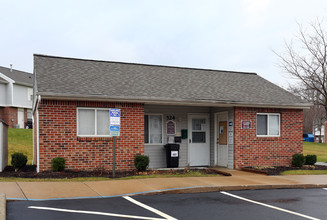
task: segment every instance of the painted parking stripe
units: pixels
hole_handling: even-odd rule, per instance
[[[109,216],[118,217],[135,219],[154,220],[166,220],[161,218],[147,217],[139,216],[127,215],[110,213],[100,212],[90,211],[76,210],[64,209],[47,207],[29,206],[28,208],[34,209],[45,210],[63,212],[74,213],[87,214],[96,215]]]
[[[315,218],[310,216],[295,212],[281,208],[274,206],[259,202],[242,197],[226,192],[222,191],[221,193],[225,195],[229,196],[242,200],[253,203],[259,205],[263,206],[277,210],[288,213],[299,216],[305,218],[313,220],[321,220],[317,218]]]
[[[156,209],[142,203],[128,196],[124,196],[122,197],[129,201],[137,205],[154,213],[163,217],[168,220],[177,220],[177,219],[170,216]]]
[[[327,190],[327,188],[322,188],[325,190]]]

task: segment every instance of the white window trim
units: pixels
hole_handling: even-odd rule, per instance
[[[267,135],[258,135],[257,132],[257,125],[258,127],[257,121],[257,117],[256,119],[256,133],[257,137],[280,137],[281,131],[281,120],[280,113],[257,113],[257,116],[260,115],[267,115]],[[279,116],[279,125],[278,123],[279,128],[278,126],[279,134],[277,135],[269,135],[269,117],[271,115],[273,115],[277,116],[275,115]]]
[[[161,140],[162,142],[160,143],[143,143],[148,146],[154,145],[152,146],[157,145],[163,145],[164,134],[164,130],[163,129],[164,129],[163,114],[149,113],[145,113],[144,116],[149,116],[154,115],[161,116],[162,120],[162,138]],[[148,128],[150,128],[150,120],[148,121],[149,125],[148,123]],[[148,141],[150,142],[150,129],[149,132],[149,139]]]
[[[77,107],[76,112],[76,116],[77,124],[76,122],[77,128],[77,136],[80,137],[112,137],[111,135],[79,135],[79,128],[78,124],[79,126],[78,114],[78,110],[84,110],[82,109],[87,110],[95,110],[95,134],[97,133],[97,110],[108,110],[108,114],[109,114],[110,108],[100,108],[84,107]]]

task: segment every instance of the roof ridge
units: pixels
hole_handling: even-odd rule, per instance
[[[2,66],[0,66],[0,68],[3,68],[8,70],[9,71],[12,69],[12,71],[24,73],[30,74],[34,74],[32,73],[20,70],[14,69],[14,68],[10,68]]]
[[[130,62],[112,61],[99,60],[91,59],[76,58],[68,57],[56,56],[41,54],[34,54],[34,56],[39,56],[44,57],[55,58],[71,60],[92,61],[95,62],[114,63],[119,64],[133,65],[146,66],[156,67],[173,68],[183,69],[200,70],[207,71],[222,72],[233,73],[242,74],[257,75],[257,73],[253,72],[245,72],[237,71],[219,70],[214,69],[198,68],[186,67],[176,66],[172,66],[153,64],[135,63]]]

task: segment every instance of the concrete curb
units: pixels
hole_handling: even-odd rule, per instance
[[[6,195],[4,194],[0,194],[0,219],[2,220],[6,220]]]
[[[229,191],[250,190],[254,190],[275,189],[299,189],[320,188],[327,188],[327,184],[302,184],[286,185],[288,184],[282,185],[251,185],[229,186],[207,186],[190,188],[180,189],[168,189],[160,191],[154,192],[149,192],[134,194],[137,195],[149,195],[170,194],[174,194],[193,193],[201,193],[210,192]]]

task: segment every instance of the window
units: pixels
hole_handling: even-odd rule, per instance
[[[33,89],[31,88],[27,88],[27,97],[28,101],[33,101]]]
[[[203,126],[206,124],[206,120],[204,117],[203,119],[197,118],[193,118],[192,121],[192,142],[195,143],[206,143],[206,131],[202,131],[204,130]]]
[[[145,140],[144,140],[146,144],[162,144],[162,115],[154,115],[150,114],[152,115],[145,115],[144,122],[144,136]]]
[[[77,119],[77,132],[78,136],[109,136],[109,109],[89,108],[78,108],[77,111],[78,116]]]
[[[280,114],[268,113],[258,113],[257,116],[257,136],[280,136]]]

